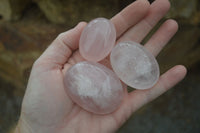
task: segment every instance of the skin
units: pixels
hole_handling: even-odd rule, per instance
[[[63,79],[64,75],[69,68],[76,63],[84,60],[79,53],[78,48],[78,44],[81,33],[87,22],[80,22],[76,27],[59,35],[45,51],[35,62],[32,69],[27,88],[23,101],[20,118],[15,131],[17,133],[77,133],[81,132],[86,133],[108,133],[117,131],[130,116],[143,105],[153,100],[175,85],[185,77],[186,73],[186,69],[184,66],[180,65],[175,66],[160,76],[159,80],[155,86],[146,90],[135,90],[130,93],[126,92],[126,87],[124,87],[125,95],[122,105],[114,112],[106,115],[97,115],[84,110],[72,101],[66,93],[64,89]],[[155,0],[155,2],[150,5],[147,0],[137,0],[136,2],[132,3],[111,19],[116,28],[117,36],[117,41],[134,41],[140,43],[149,32],[165,14],[166,14],[170,7],[168,0]],[[153,36],[148,41],[145,45],[145,48],[151,52],[155,57],[174,35],[178,29],[178,24],[173,20],[170,19],[165,21]],[[100,62],[109,67],[110,65],[109,57]]]

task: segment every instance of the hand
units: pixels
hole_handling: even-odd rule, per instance
[[[112,113],[107,115],[96,115],[84,110],[73,102],[66,93],[64,89],[63,79],[64,75],[69,68],[76,63],[84,60],[79,53],[78,48],[79,39],[82,31],[86,24],[85,22],[81,22],[74,28],[66,32],[60,34],[35,63],[34,63],[22,105],[21,115],[15,132],[26,133],[76,133],[80,132],[87,133],[102,133],[113,132],[117,130],[131,115],[135,111],[145,104],[151,101],[165,92],[184,78],[186,71],[185,67],[180,65],[173,67],[161,76],[157,84],[153,88],[145,90],[135,90],[130,93],[126,92],[124,100],[119,109]],[[155,0],[155,2],[150,5],[147,0],[137,0],[111,19],[116,28],[118,40],[116,41],[130,41],[141,42],[148,33],[167,12],[170,7],[168,0]],[[145,45],[145,48],[151,52],[155,56],[158,54],[176,32],[178,28],[176,21],[172,20],[167,20],[157,31]],[[108,57],[100,63],[108,66],[110,63]]]

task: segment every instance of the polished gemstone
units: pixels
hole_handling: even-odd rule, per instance
[[[136,89],[147,89],[153,87],[158,80],[159,78],[159,73],[160,73],[158,64],[154,56],[141,45],[135,42],[122,42],[118,44],[113,48],[113,49],[110,56],[111,64],[114,71],[121,80],[128,85]]]
[[[114,111],[118,108],[121,103],[123,99],[124,93],[121,82],[116,75],[116,74],[106,67],[98,63],[88,62],[89,61],[85,61],[76,64],[69,69],[66,74],[64,79],[65,89],[67,93],[75,103],[76,103],[86,110],[97,114],[106,114],[110,113]]]
[[[80,53],[86,60],[90,61],[97,62],[105,58],[111,51],[115,43],[116,39],[116,33],[115,28],[111,21],[107,20],[109,19],[101,18],[97,18],[88,23],[88,24],[84,29],[81,35],[79,43],[79,47]]]

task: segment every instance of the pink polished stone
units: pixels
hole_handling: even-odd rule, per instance
[[[85,61],[77,64],[76,64],[69,69],[66,74],[64,79],[65,89],[67,93],[75,103],[76,103],[86,110],[97,114],[106,114],[110,113],[114,111],[118,108],[122,101],[124,94],[124,92],[122,87],[121,82],[115,74],[111,70],[104,66],[98,63],[94,63]]]
[[[122,42],[118,44],[113,49],[110,56],[111,64],[114,71],[121,80],[128,85],[134,88],[139,89],[147,89],[153,87],[158,80],[159,78],[159,67],[157,62],[154,56],[141,45],[137,43],[133,42]]]
[[[79,45],[80,54],[87,60],[90,61],[97,62],[105,58],[111,51],[115,43],[116,39],[116,33],[114,25],[107,19],[103,18],[97,18],[88,23],[88,24],[84,29],[81,35]]]

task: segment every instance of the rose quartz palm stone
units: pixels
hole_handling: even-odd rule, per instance
[[[122,101],[124,93],[121,82],[115,74],[111,70],[100,64],[86,61],[84,61],[76,64],[69,69],[66,74],[64,79],[65,89],[67,93],[75,103],[76,103],[86,110],[97,114],[106,114],[110,113],[114,111],[118,108]]]
[[[147,89],[153,87],[158,80],[159,78],[159,67],[157,62],[154,56],[141,45],[135,42],[122,42],[118,44],[113,48],[113,49],[110,56],[111,64],[114,71],[121,80],[128,85],[136,89]]]
[[[79,43],[79,47],[80,53],[86,60],[90,61],[97,62],[105,58],[111,51],[115,43],[116,39],[116,33],[114,25],[107,19],[103,18],[98,18],[89,22],[87,26],[84,29],[81,35]]]

